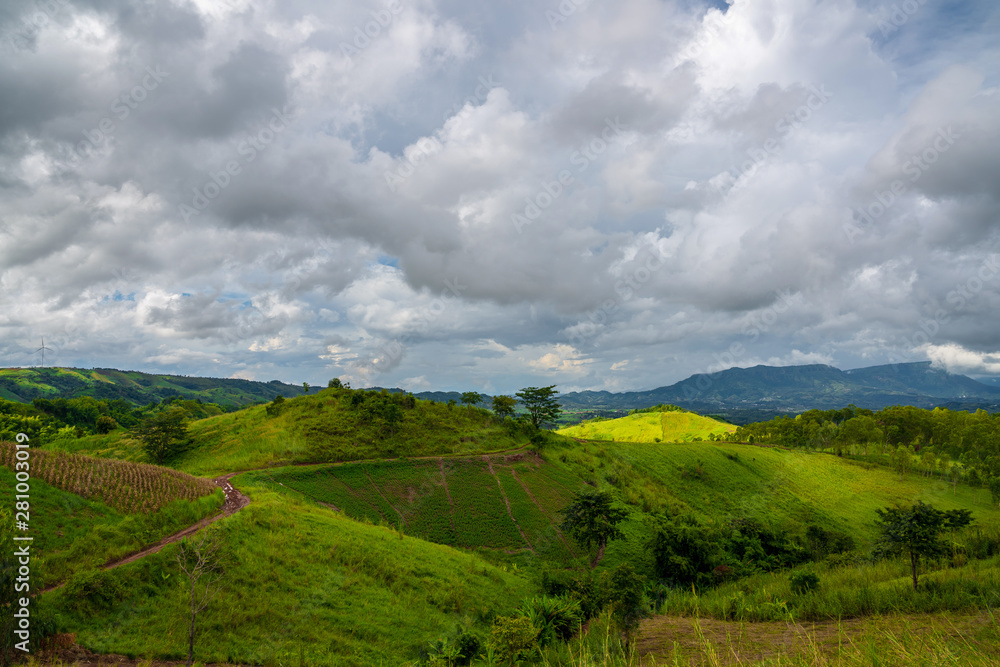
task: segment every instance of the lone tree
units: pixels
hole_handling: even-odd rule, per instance
[[[617,539],[623,538],[624,534],[618,526],[629,514],[627,509],[611,507],[612,497],[609,492],[585,491],[575,494],[573,501],[560,512],[564,518],[560,527],[585,548],[589,550],[593,544],[597,546],[597,551],[591,563],[591,569],[595,568],[603,557],[605,548],[608,542]]]
[[[531,387],[525,388],[515,394],[524,405],[528,412],[532,424],[537,430],[543,423],[555,421],[563,411],[554,396],[559,392],[555,391],[555,385],[545,387]]]
[[[876,511],[880,528],[879,552],[887,554],[909,553],[913,585],[917,589],[918,579],[917,569],[920,558],[937,558],[947,553],[947,546],[940,538],[940,533],[946,529],[955,529],[967,526],[973,522],[970,510],[939,510],[919,500],[913,507],[891,508]]]
[[[477,405],[483,401],[483,397],[479,392],[470,391],[461,393],[461,403],[470,407]]]
[[[174,408],[157,413],[155,416],[146,419],[133,429],[132,433],[140,442],[142,448],[151,459],[160,465],[170,458],[181,452],[187,444],[187,428],[185,424],[186,412],[181,408]]]
[[[310,384],[307,382],[303,382],[303,390],[304,394],[308,394],[310,388]]]
[[[502,420],[513,415],[515,411],[516,401],[513,397],[502,395],[493,396],[492,403],[492,409],[497,416]]]
[[[199,536],[181,540],[176,559],[185,578],[184,585],[188,589],[190,617],[189,628],[189,648],[186,666],[191,667],[193,662],[196,615],[205,609],[221,588],[220,581],[224,577],[223,560],[223,543],[218,531],[203,531]]]

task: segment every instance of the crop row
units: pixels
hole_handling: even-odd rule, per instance
[[[213,481],[159,466],[34,449],[29,449],[29,456],[29,475],[64,491],[70,492],[91,500],[97,500],[123,513],[152,513],[175,500],[193,500],[212,493],[216,488]],[[0,464],[14,471],[16,447],[13,443],[0,443]]]

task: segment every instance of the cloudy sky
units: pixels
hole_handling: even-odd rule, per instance
[[[336,375],[358,385],[507,392],[536,383],[571,389],[647,389],[733,365],[827,363],[843,368],[929,359],[959,373],[1000,376],[1000,9],[994,0],[440,0],[147,0],[5,0],[0,12],[0,366],[34,366],[43,335],[47,364],[323,384]]]

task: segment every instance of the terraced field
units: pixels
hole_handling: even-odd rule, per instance
[[[284,468],[270,474],[271,480],[355,519],[394,525],[407,534],[438,543],[471,548],[483,548],[511,553],[524,552],[559,561],[573,557],[572,542],[565,539],[556,526],[561,518],[558,513],[582,485],[582,480],[569,472],[547,464],[537,457],[516,454],[511,456],[430,459]]]

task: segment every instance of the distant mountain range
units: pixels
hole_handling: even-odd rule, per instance
[[[844,371],[827,365],[809,365],[777,367],[759,365],[751,368],[733,368],[713,374],[697,374],[674,384],[647,391],[616,393],[601,391],[569,392],[558,397],[566,409],[613,409],[646,407],[662,403],[670,403],[703,413],[724,412],[735,410],[766,410],[780,412],[798,412],[814,408],[827,409],[843,407],[849,404],[875,409],[898,404],[929,408],[937,406],[1000,409],[1000,387],[987,385],[968,377],[932,367],[930,361],[869,367]]]
[[[639,392],[584,391],[561,394],[558,398],[564,409],[584,411],[625,410],[665,403],[677,405],[704,414],[721,415],[736,423],[769,418],[781,413],[794,413],[814,408],[825,409],[840,408],[850,404],[875,409],[897,404],[928,408],[940,406],[956,409],[1000,410],[1000,386],[989,385],[968,377],[932,367],[929,361],[844,370],[825,365],[735,368],[712,374],[697,374],[672,385]],[[303,387],[277,381],[265,382],[237,379],[178,376],[106,369],[40,368],[0,369],[0,397],[26,403],[36,398],[91,396],[100,399],[123,399],[140,406],[175,395],[236,408],[272,399],[279,394],[289,398],[303,394]],[[460,400],[461,392],[424,391],[413,394],[419,398],[438,401]],[[485,395],[483,406],[488,408],[491,397]]]
[[[122,399],[138,406],[160,401],[171,396],[180,396],[185,399],[200,399],[204,402],[216,403],[227,408],[237,408],[263,401],[269,401],[279,394],[288,397],[302,395],[302,385],[292,385],[276,381],[262,382],[239,379],[193,377],[153,374],[134,371],[123,371],[112,369],[89,369],[39,367],[0,369],[0,398],[27,403],[36,398],[70,398],[89,396],[99,399]]]

